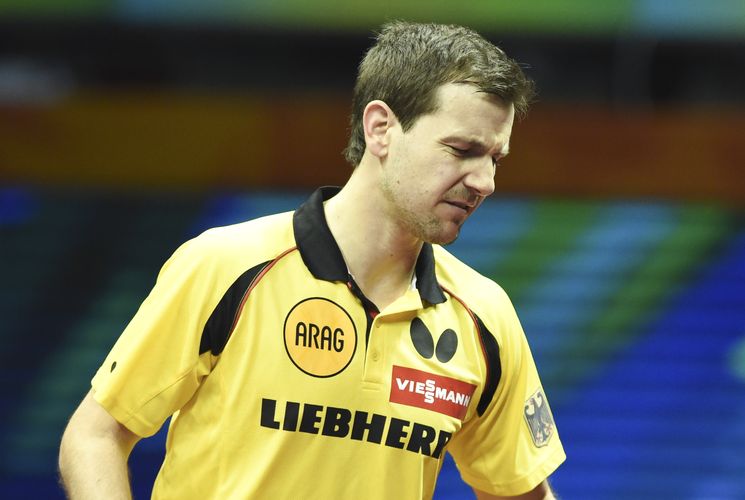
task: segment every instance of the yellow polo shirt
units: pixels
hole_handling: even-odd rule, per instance
[[[166,445],[166,456],[154,486],[153,497],[166,499],[329,498],[431,498],[445,451],[452,453],[464,480],[477,489],[499,495],[515,495],[532,489],[566,459],[526,340],[509,299],[497,284],[473,271],[439,246],[424,245],[417,261],[415,286],[386,309],[379,312],[354,283],[324,219],[323,204],[336,190],[323,187],[297,210],[206,232],[180,247],[164,266],[153,289],[92,380],[96,400],[119,421],[139,436],[151,436],[173,414]]]

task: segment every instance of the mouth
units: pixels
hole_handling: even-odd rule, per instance
[[[467,214],[473,211],[475,205],[466,202],[449,200],[444,202],[446,203],[457,208],[461,210],[465,213]]]

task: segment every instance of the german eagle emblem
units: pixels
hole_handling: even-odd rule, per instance
[[[524,416],[530,430],[532,440],[536,447],[542,447],[547,445],[554,432],[554,421],[543,392],[539,389],[525,402],[524,409]]]

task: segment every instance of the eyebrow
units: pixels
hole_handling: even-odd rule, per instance
[[[450,136],[442,139],[441,141],[444,143],[452,142],[463,143],[468,144],[472,148],[477,148],[483,151],[490,149],[484,143],[477,139],[473,138],[467,138],[456,136]],[[498,154],[503,158],[510,154],[509,142],[501,148]]]

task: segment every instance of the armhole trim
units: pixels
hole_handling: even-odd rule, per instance
[[[482,416],[494,397],[502,374],[499,346],[493,334],[488,330],[483,322],[466,304],[461,298],[454,294],[448,289],[440,285],[442,289],[450,295],[465,308],[474,323],[479,339],[486,366],[486,377],[482,393],[477,406],[477,412],[479,416]]]
[[[293,247],[286,250],[272,260],[264,262],[253,267],[241,274],[226,291],[205,324],[200,341],[200,355],[208,351],[217,356],[222,352],[236,326],[249,295],[258,283],[279,260],[297,248]]]

